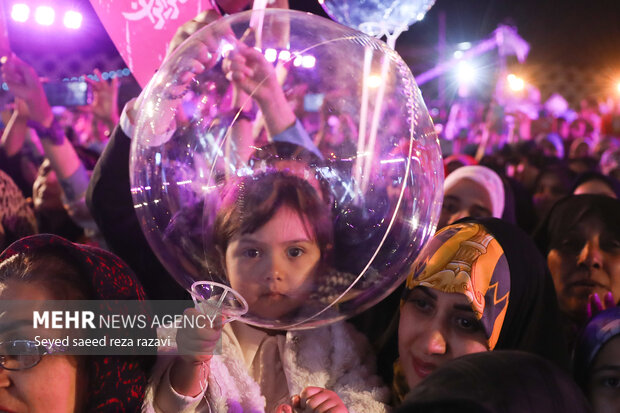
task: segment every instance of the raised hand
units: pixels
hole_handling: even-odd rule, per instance
[[[98,82],[86,77],[85,81],[90,84],[93,90],[93,97],[92,110],[95,117],[99,120],[105,123],[108,128],[112,129],[118,121],[119,118],[117,100],[118,100],[118,93],[119,81],[117,76],[108,82],[103,80],[102,75],[99,69],[95,69],[94,74],[101,80]]]
[[[591,294],[588,298],[587,309],[587,315],[588,319],[592,318],[601,312],[605,310],[616,306],[611,291],[605,295],[603,303],[601,301],[600,296],[596,293]]]
[[[11,55],[1,68],[2,74],[11,92],[18,98],[23,99],[31,120],[39,123],[45,127],[49,127],[53,120],[53,115],[41,82],[35,70],[29,65],[14,55]]]

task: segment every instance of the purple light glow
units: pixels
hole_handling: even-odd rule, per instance
[[[74,11],[70,10],[65,13],[63,21],[65,27],[72,29],[78,29],[81,27],[82,19],[82,14],[76,11]]]
[[[54,10],[50,7],[46,6],[38,6],[35,12],[35,20],[39,25],[49,26],[53,24],[55,18],[55,14]]]
[[[29,16],[30,10],[28,6],[25,4],[17,3],[13,5],[11,12],[11,16],[13,20],[19,22],[23,22],[27,21]]]

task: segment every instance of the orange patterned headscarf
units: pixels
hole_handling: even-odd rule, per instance
[[[463,223],[449,226],[439,231],[425,247],[416,261],[406,283],[407,291],[420,287],[432,288],[443,292],[464,294],[470,303],[474,312],[483,325],[488,338],[489,349],[493,349],[497,343],[508,305],[510,289],[510,276],[508,264],[503,250],[497,241],[482,225],[475,223]]]

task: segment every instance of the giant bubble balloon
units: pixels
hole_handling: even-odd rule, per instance
[[[320,17],[295,11],[270,9],[230,15],[212,23],[190,37],[165,62],[145,89],[132,141],[130,170],[134,207],[150,245],[171,275],[197,299],[214,301],[229,315],[255,326],[282,329],[310,328],[345,318],[365,310],[389,295],[404,278],[417,253],[436,227],[442,196],[443,169],[437,136],[419,90],[407,65],[396,52],[375,38]]]
[[[321,0],[320,3],[328,15],[337,22],[362,31],[370,35],[380,37],[384,35],[396,34],[400,33],[416,22],[423,19],[426,13],[434,4],[436,0]]]

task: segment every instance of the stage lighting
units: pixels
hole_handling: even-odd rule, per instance
[[[460,61],[457,67],[457,78],[460,84],[469,84],[473,83],[476,78],[477,74],[476,70],[470,63],[465,61]]]
[[[24,22],[28,20],[30,10],[28,6],[25,4],[17,3],[15,4],[14,4],[11,10],[11,15],[12,19],[18,22]]]
[[[74,11],[70,10],[65,13],[63,21],[65,27],[72,29],[78,29],[81,27],[82,19],[82,14],[76,11]]]
[[[38,6],[35,12],[35,20],[39,25],[49,26],[53,24],[55,18],[55,14],[54,10],[50,7],[46,6]]]
[[[620,94],[620,81],[619,81],[616,86],[616,89],[619,94]]]
[[[519,92],[525,89],[525,83],[523,79],[519,77],[514,74],[509,74],[507,77],[508,86],[512,92]]]

